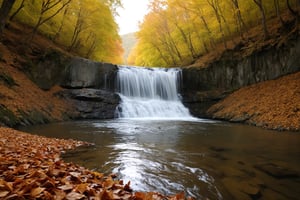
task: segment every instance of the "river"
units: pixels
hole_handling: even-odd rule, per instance
[[[49,137],[69,138],[91,142],[96,146],[81,148],[64,154],[63,158],[69,162],[74,162],[93,170],[108,174],[113,173],[117,174],[118,179],[122,179],[126,182],[131,181],[132,188],[136,191],[156,191],[165,194],[172,194],[184,191],[186,195],[201,199],[298,199],[300,195],[300,134],[295,132],[278,132],[245,125],[198,119],[178,121],[174,120],[153,120],[115,119],[111,120],[78,121],[59,123],[29,127],[22,129],[28,132]]]

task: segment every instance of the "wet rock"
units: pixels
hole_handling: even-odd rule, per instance
[[[241,191],[245,193],[251,197],[251,199],[259,199],[262,195],[260,187],[256,185],[252,185],[252,184],[246,182],[242,182],[241,185]]]
[[[291,169],[286,168],[273,163],[264,163],[262,164],[254,165],[255,168],[273,177],[278,179],[293,178],[299,178],[299,173]]]
[[[224,184],[227,189],[235,198],[236,199],[243,199],[247,200],[248,199],[254,200],[258,199],[262,197],[262,186],[256,183],[256,179],[241,180],[234,178],[225,178],[223,181]]]
[[[240,185],[241,186],[239,181],[234,180],[231,178],[224,178],[226,179],[222,179],[224,180],[222,181],[226,189],[233,197],[232,199],[236,199],[251,200],[251,197],[245,193],[241,191]]]
[[[62,96],[72,102],[77,112],[79,113],[78,118],[83,119],[111,119],[115,117],[115,111],[120,101],[120,97],[115,93],[103,90],[95,89],[90,89],[84,88],[86,89],[71,89],[60,92],[59,95]]]

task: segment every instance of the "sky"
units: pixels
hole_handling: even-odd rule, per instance
[[[143,17],[147,14],[147,10],[148,4],[150,0],[122,0],[123,8],[118,8],[117,12],[118,10],[119,15],[116,19],[117,22],[119,26],[119,34],[121,35],[129,33],[138,31],[138,23],[143,21]]]

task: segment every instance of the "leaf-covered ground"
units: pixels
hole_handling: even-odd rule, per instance
[[[9,200],[18,199],[52,199],[61,200],[66,199],[70,200],[83,199],[108,199],[157,200],[167,199],[174,200],[182,200],[186,199],[182,193],[169,197],[153,192],[144,193],[142,192],[133,192],[130,187],[130,183],[124,184],[122,180],[115,180],[115,175],[110,175],[106,176],[101,173],[89,170],[83,167],[71,163],[67,163],[60,159],[60,153],[84,145],[92,145],[85,142],[42,137],[25,133],[8,128],[0,128],[0,199],[5,199]]]
[[[228,120],[235,122],[244,122],[258,126],[264,127],[270,129],[300,131],[300,72],[274,80],[272,80],[256,84],[243,88],[230,95],[222,101],[211,107],[208,112],[214,114],[212,115],[216,118]]]

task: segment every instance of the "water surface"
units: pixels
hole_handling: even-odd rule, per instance
[[[50,137],[71,138],[95,143],[95,147],[81,148],[63,155],[65,160],[74,162],[93,170],[97,170],[106,174],[115,173],[126,182],[130,180],[132,188],[136,191],[156,191],[166,194],[173,194],[184,190],[187,195],[200,199],[298,199],[300,195],[300,162],[299,158],[300,152],[300,137],[299,132],[277,132],[244,125],[202,120],[187,121],[165,120],[144,120],[116,119],[114,120],[82,121],[51,124],[26,128],[26,131],[33,133]]]

